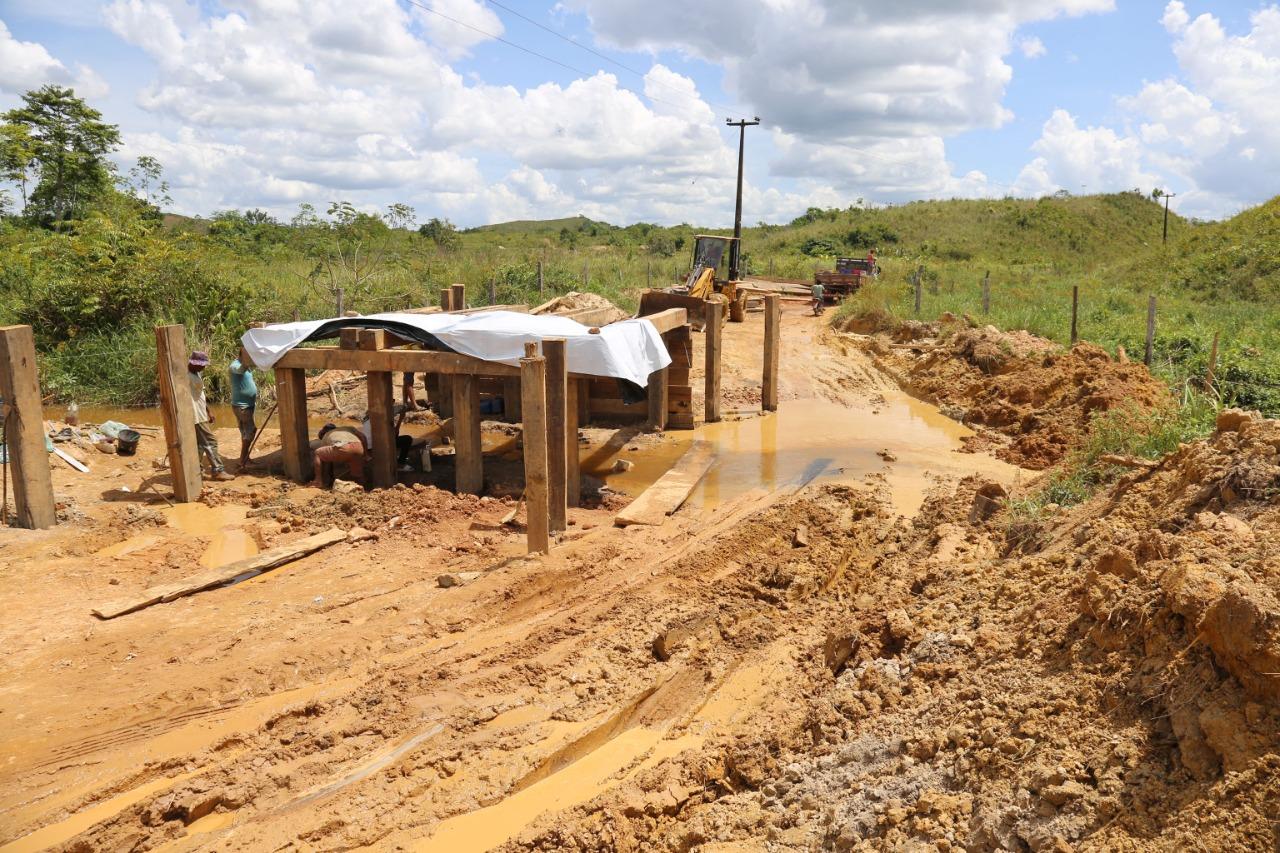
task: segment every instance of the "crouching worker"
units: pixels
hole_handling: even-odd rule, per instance
[[[313,462],[315,473],[315,479],[312,484],[315,488],[329,488],[335,475],[324,476],[324,465],[329,464],[331,472],[335,470],[332,466],[346,463],[350,480],[364,484],[364,467],[367,448],[364,438],[360,431],[327,423],[318,432],[320,443],[313,452]]]

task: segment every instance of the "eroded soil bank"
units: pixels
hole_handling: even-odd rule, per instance
[[[767,417],[714,426],[729,458],[750,470],[713,496],[706,489],[660,528],[613,528],[608,505],[573,511],[570,532],[549,557],[524,557],[520,532],[502,524],[510,499],[457,497],[426,485],[351,496],[293,488],[266,477],[230,484],[211,501],[221,513],[241,514],[257,548],[334,524],[368,526],[378,538],[339,546],[243,583],[100,623],[87,616],[92,601],[184,572],[214,545],[151,506],[80,502],[86,519],[49,534],[4,533],[5,687],[0,697],[0,834],[5,850],[441,850],[1274,849],[1278,840],[1280,615],[1275,537],[1280,425],[1229,412],[1213,437],[1130,474],[1078,509],[1046,514],[1036,536],[1011,538],[1000,494],[1034,487],[1027,476],[986,456],[951,449],[1000,432],[982,427],[892,444],[913,406],[874,366],[865,346],[791,310],[785,321],[782,397],[812,436],[774,435],[776,447],[819,451],[833,405],[883,454],[806,481],[780,453],[766,471]],[[758,402],[759,315],[727,328],[725,388],[743,410]],[[436,575],[473,571],[474,581],[441,589]],[[949,404],[970,409],[986,384]]]

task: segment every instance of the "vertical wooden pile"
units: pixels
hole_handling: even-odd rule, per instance
[[[692,407],[692,390],[691,379],[692,357],[692,339],[691,326],[687,324],[663,334],[663,339],[672,360],[667,369],[667,418],[666,429],[694,429],[694,415]]]
[[[761,398],[763,411],[776,411],[778,407],[778,379],[780,340],[781,305],[779,295],[771,294],[765,297],[764,335],[764,355]]]
[[[199,454],[196,440],[194,406],[188,376],[188,356],[184,327],[180,325],[156,326],[157,361],[161,410],[175,498],[179,502],[190,502],[198,499],[202,490],[202,483]],[[282,405],[281,418],[284,424],[284,413]],[[305,408],[305,390],[303,396]]]
[[[721,421],[721,339],[723,328],[721,304],[708,302],[706,306],[704,330],[705,336],[705,360],[704,375],[705,381],[704,420],[708,423]]]
[[[526,343],[525,356],[520,362],[522,399],[525,482],[525,495],[527,515],[527,549],[529,553],[547,553],[550,549],[550,537],[547,428],[546,413],[546,360],[537,354],[537,344]]]
[[[44,430],[33,331],[29,325],[0,327],[0,391],[6,413],[5,448],[8,469],[14,492],[17,526],[32,529],[48,528],[56,524],[56,510]]]

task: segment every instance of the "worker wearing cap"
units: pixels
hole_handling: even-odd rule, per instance
[[[233,475],[227,473],[219,453],[216,436],[211,427],[212,419],[209,413],[204,387],[202,372],[210,363],[208,354],[201,351],[193,351],[190,356],[188,364],[190,389],[194,408],[195,426],[198,450],[208,458],[211,470],[210,480],[225,481],[233,479]]]

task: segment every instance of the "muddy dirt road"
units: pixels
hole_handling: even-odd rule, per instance
[[[1050,583],[1054,559],[1035,563],[1025,580],[1005,578],[1000,544],[974,492],[1014,484],[1025,474],[986,455],[956,453],[967,430],[899,392],[855,345],[790,305],[785,315],[780,412],[699,428],[721,450],[717,464],[682,509],[661,527],[614,528],[612,506],[570,511],[570,529],[549,556],[525,557],[523,535],[499,523],[512,502],[417,487],[349,495],[294,488],[266,477],[238,479],[213,493],[211,507],[175,511],[148,503],[101,500],[130,464],[117,458],[96,466],[94,480],[57,480],[85,517],[51,532],[3,531],[0,705],[0,850],[234,850],[741,849],[929,845],[1051,848],[1116,817],[1114,810],[1072,823],[1070,808],[1094,747],[1116,750],[1143,768],[1140,725],[1121,722],[1073,745],[1054,741],[1054,727],[1101,704],[1106,684],[1065,664],[1021,671],[1015,660],[1056,647],[1070,599]],[[90,616],[91,606],[329,526],[369,528],[377,538],[338,545],[265,575],[104,622]],[[757,410],[761,317],[726,327],[725,410]],[[672,432],[661,440],[616,443],[641,469],[670,463],[692,436]],[[1045,775],[1032,802],[1023,797],[1014,764]],[[479,572],[465,584],[442,588],[438,575]],[[991,784],[965,787],[959,780],[986,772]]]

